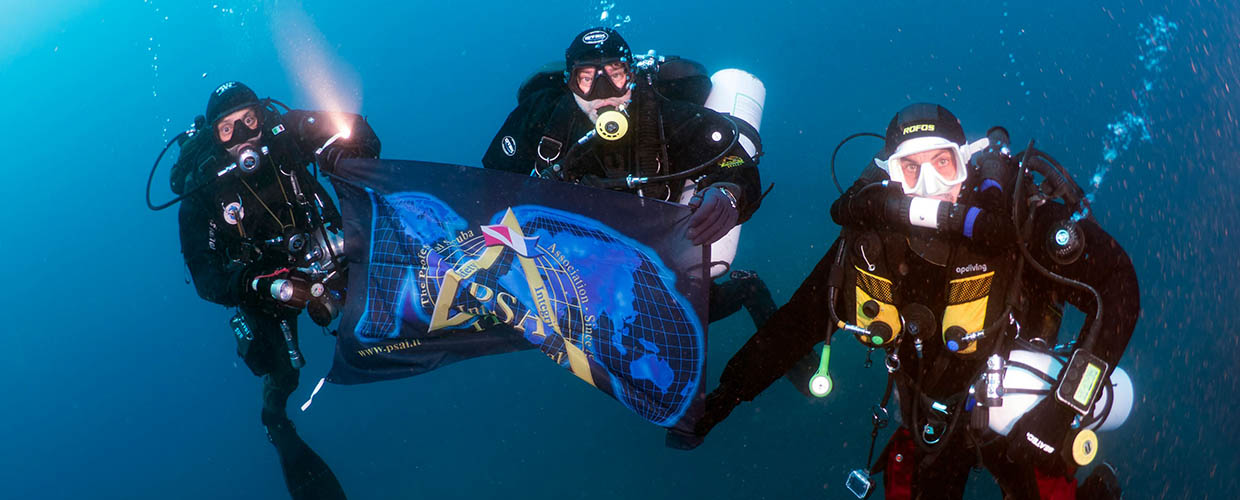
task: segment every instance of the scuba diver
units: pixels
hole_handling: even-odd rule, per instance
[[[759,134],[761,102],[748,115],[712,103],[712,80],[700,64],[685,59],[648,54],[635,56],[619,32],[609,28],[590,28],[576,35],[566,51],[564,68],[552,66],[528,79],[518,91],[518,105],[496,134],[482,160],[484,167],[632,193],[643,197],[686,204],[693,209],[688,236],[695,245],[712,244],[711,278],[720,276],[729,270],[739,234],[739,225],[751,217],[762,199],[757,161],[762,154]],[[712,283],[710,298],[710,321],[717,321],[743,308],[747,309],[757,328],[777,309],[768,289],[755,272],[735,270],[724,283]],[[766,94],[757,78],[738,70],[724,70],[715,76],[729,79],[722,85],[713,85],[719,96],[730,91],[727,107],[735,101],[735,87],[748,85],[749,94]]]
[[[884,352],[889,382],[880,404],[872,408],[873,440],[888,422],[887,405],[892,394],[900,404],[900,425],[874,462],[874,441],[864,467],[853,471],[844,484],[860,499],[872,494],[871,474],[882,473],[886,498],[960,498],[973,466],[989,468],[1007,498],[1119,498],[1113,469],[1103,464],[1078,488],[1073,474],[1095,458],[1099,444],[1094,431],[1117,427],[1132,408],[1132,382],[1116,366],[1133,333],[1140,309],[1137,276],[1125,251],[1088,215],[1088,199],[1059,163],[1031,143],[1024,152],[1012,154],[1005,129],[993,127],[982,140],[969,144],[956,117],[940,105],[917,103],[898,111],[886,130],[883,149],[857,182],[831,207],[832,219],[842,226],[841,236],[790,299],[730,360],[692,433],[669,432],[669,445],[691,450],[742,401],[752,400],[818,342],[826,340],[819,369],[810,383],[813,394],[824,398],[833,386],[828,370],[831,335],[846,330],[868,348]],[[1074,339],[1059,338],[1064,303],[1086,312],[1086,322]]]
[[[326,327],[338,314],[346,282],[341,217],[329,194],[316,178],[318,167],[330,173],[342,158],[377,158],[381,143],[363,117],[354,114],[291,110],[274,99],[259,99],[249,86],[231,80],[214,89],[208,100],[205,115],[197,117],[194,127],[170,141],[153,168],[150,176],[174,141],[182,147],[169,181],[177,198],[156,207],[150,200],[150,178],[147,187],[147,206],[157,211],[183,200],[179,213],[181,249],[198,294],[206,300],[238,310],[229,322],[238,344],[237,351],[252,372],[263,379],[261,421],[277,451],[289,492],[294,499],[344,499],[343,489],[325,462],[299,437],[285,410],[288,398],[298,386],[303,360],[298,344],[298,317],[304,308],[317,324]]]

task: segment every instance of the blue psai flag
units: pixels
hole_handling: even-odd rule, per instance
[[[555,362],[651,422],[666,427],[688,424],[699,411],[705,360],[708,279],[705,252],[685,239],[687,207],[620,193],[482,169],[434,163],[387,160],[343,161],[333,177],[345,222],[345,252],[349,261],[347,301],[342,312],[335,357],[328,382],[355,384],[412,376],[467,358],[537,348]]]

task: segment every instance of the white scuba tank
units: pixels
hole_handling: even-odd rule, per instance
[[[711,76],[712,90],[705,103],[706,108],[744,120],[756,130],[760,130],[765,102],[766,91],[764,85],[758,78],[747,72],[737,69],[724,69]],[[711,246],[711,260],[715,263],[711,267],[711,277],[714,278],[722,275],[728,271],[735,256],[742,226],[738,225]],[[754,140],[743,135],[737,140],[751,157],[757,153]],[[680,204],[687,204],[695,191],[695,183],[686,180],[686,186],[680,197]]]
[[[1012,350],[1002,382],[1005,391],[1018,389],[1046,391],[1046,394],[1004,394],[1001,406],[989,407],[989,427],[997,433],[1006,436],[1019,418],[1051,394],[1052,388],[1050,383],[1023,367],[1015,366],[1009,362],[1018,362],[1033,368],[1054,379],[1058,377],[1062,364],[1059,360],[1048,354],[1024,350]],[[1099,417],[1108,405],[1108,400],[1112,400],[1110,411],[1104,420],[1088,426],[1090,430],[1107,431],[1120,427],[1130,415],[1133,404],[1134,391],[1131,379],[1123,369],[1117,367],[1110,376],[1111,388],[1103,388],[1094,408],[1094,416]]]

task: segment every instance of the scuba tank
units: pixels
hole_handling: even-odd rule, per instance
[[[756,137],[760,129],[765,104],[766,90],[762,81],[750,73],[737,69],[724,69],[711,76],[711,90],[704,106],[749,126],[738,126],[740,134],[737,141],[751,158],[757,158],[760,153],[760,138]],[[725,236],[711,245],[711,277],[716,278],[727,272],[735,258],[742,225],[736,225]],[[687,204],[696,190],[696,185],[691,181],[687,181],[678,201],[682,204]]]
[[[887,196],[878,208],[848,214],[845,227],[887,228],[896,233],[1000,245],[1015,241],[1015,251],[999,252],[1013,257],[1016,271],[1008,283],[991,282],[1003,259],[968,258],[969,264],[944,259],[960,278],[949,283],[943,321],[942,347],[951,355],[977,359],[989,355],[965,393],[958,392],[941,401],[913,397],[910,428],[926,423],[918,445],[933,445],[943,440],[960,420],[950,420],[939,430],[928,415],[920,420],[917,413],[937,414],[941,424],[953,406],[955,419],[971,410],[972,428],[1007,436],[1021,417],[1051,395],[1078,413],[1069,446],[1064,447],[1078,466],[1088,465],[1096,456],[1099,444],[1094,430],[1111,430],[1123,424],[1132,410],[1134,393],[1131,379],[1121,368],[1108,373],[1108,364],[1091,353],[1102,323],[1102,296],[1087,284],[1061,276],[1040,265],[1029,250],[1043,248],[1050,259],[1063,265],[1075,261],[1085,250],[1076,215],[1053,224],[1046,234],[1031,234],[1037,210],[1046,203],[1061,202],[1078,214],[1087,213],[1089,200],[1057,161],[1035,148],[1032,140],[1022,153],[1011,154],[1007,132],[998,126],[988,131],[987,142],[964,143],[960,149],[966,164],[980,176],[972,202],[977,206],[906,196]],[[881,272],[880,237],[860,229],[855,242],[845,239],[836,252],[827,288],[829,318],[833,324],[825,339],[828,347],[836,330],[852,332],[866,347],[888,349],[888,395],[894,386],[890,375],[900,369],[896,350],[902,325],[909,328],[917,357],[921,358],[924,341],[916,335],[908,304],[882,318],[897,303],[887,300],[894,288],[892,274]],[[1042,351],[1019,338],[1020,289],[1021,275],[1027,268],[1055,283],[1092,294],[1095,306],[1090,328],[1075,341],[1070,357]],[[826,397],[831,387],[827,366],[828,349],[824,349],[819,372],[810,383],[814,396]],[[856,270],[856,301],[846,301],[843,319],[835,313],[836,296],[854,281],[841,278],[851,270]],[[868,469],[857,469],[847,482],[860,499],[869,494]],[[870,189],[888,189],[890,181],[886,179],[866,185],[850,195],[858,200]],[[833,180],[835,154],[847,141],[864,136],[885,139],[876,133],[852,134],[838,144],[830,160]],[[873,435],[887,422],[876,414]],[[969,153],[986,151],[972,162]],[[993,298],[981,302],[983,290]],[[841,255],[854,257],[846,265]],[[888,396],[884,397],[880,409],[885,410]]]
[[[997,405],[987,405],[989,414],[988,425],[991,430],[1005,437],[1021,417],[1053,392],[1055,383],[1064,365],[1064,360],[1050,353],[1016,349],[1011,351],[1001,378],[1003,390]],[[1090,414],[1082,417],[1081,428],[1101,431],[1113,430],[1124,424],[1131,413],[1134,402],[1134,389],[1130,376],[1121,368],[1117,367],[1113,371],[1107,384],[1103,384],[1101,393]]]

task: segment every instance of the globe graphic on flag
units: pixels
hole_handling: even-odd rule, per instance
[[[533,205],[510,207],[484,221],[467,221],[435,197],[403,193],[376,197],[370,272],[370,316],[357,327],[363,332],[393,332],[425,339],[503,328],[513,328],[548,357],[652,422],[670,426],[681,416],[698,391],[704,359],[704,331],[697,313],[676,287],[676,277],[654,251],[597,221],[575,214]]]

